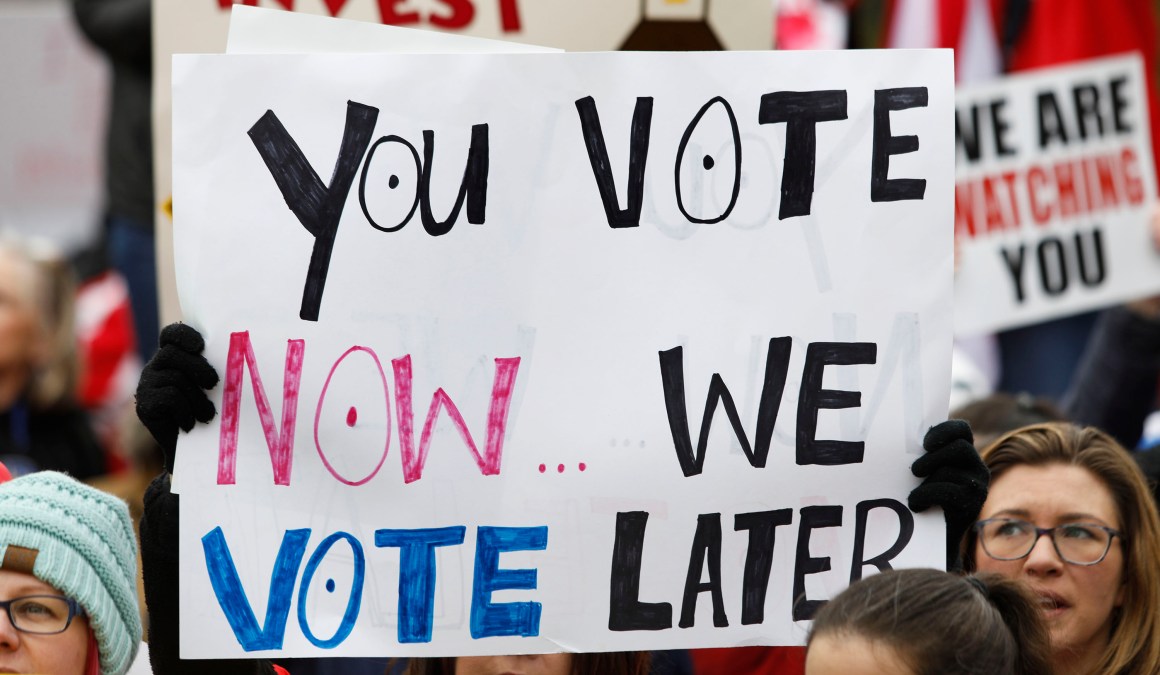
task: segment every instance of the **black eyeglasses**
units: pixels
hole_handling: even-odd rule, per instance
[[[49,595],[31,595],[19,597],[6,601],[0,601],[0,607],[5,610],[12,625],[18,631],[34,634],[55,634],[64,632],[70,625],[75,616],[84,616],[84,611],[75,600],[61,596]]]
[[[1124,536],[1116,530],[1095,523],[1066,523],[1050,528],[1040,528],[1025,520],[1008,518],[993,518],[975,522],[974,529],[985,552],[993,559],[1004,561],[1018,560],[1029,555],[1042,535],[1049,535],[1059,558],[1071,564],[1086,566],[1098,564],[1105,558],[1115,537],[1125,541]]]

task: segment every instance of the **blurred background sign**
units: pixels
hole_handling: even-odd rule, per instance
[[[5,161],[0,164],[0,229],[17,230],[23,234],[48,239],[70,253],[90,242],[95,235],[100,216],[102,147],[107,95],[107,65],[77,31],[69,4],[64,0],[0,1],[0,78],[4,83],[4,104],[0,108],[0,155]]]

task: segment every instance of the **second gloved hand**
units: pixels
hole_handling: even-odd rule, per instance
[[[960,545],[967,531],[976,520],[988,493],[990,474],[973,444],[973,436],[968,424],[961,420],[948,420],[931,428],[924,437],[923,446],[927,453],[914,462],[911,468],[913,474],[924,481],[909,494],[909,507],[917,513],[934,506],[943,508],[947,529],[947,570],[954,571],[961,570]]]
[[[205,391],[215,387],[219,380],[217,373],[203,356],[204,342],[199,332],[186,324],[174,323],[165,327],[160,334],[159,350],[143,369],[136,393],[136,411],[139,418],[160,445],[164,453],[165,468],[169,473],[173,472],[178,430],[190,431],[196,422],[208,423],[216,414],[216,410]]]

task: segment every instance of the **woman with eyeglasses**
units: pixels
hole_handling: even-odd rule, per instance
[[[137,550],[134,532],[125,503],[62,473],[37,472],[0,484],[0,672],[48,675],[122,675],[128,671],[141,643],[142,629],[136,593]]]
[[[1058,675],[1084,674],[1149,675],[1160,673],[1160,519],[1143,476],[1127,451],[1103,431],[1064,423],[1033,425],[1005,434],[981,452],[991,474],[990,490],[977,522],[967,535],[964,552],[969,565],[979,572],[993,572],[1025,581],[1037,597],[1050,634],[1054,672]]]

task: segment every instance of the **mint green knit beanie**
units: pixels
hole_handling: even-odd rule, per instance
[[[0,560],[3,568],[11,567],[10,560],[20,560],[18,555],[8,556],[10,546],[36,551],[31,574],[77,601],[85,611],[99,647],[101,675],[123,675],[132,663],[143,637],[136,592],[136,542],[126,503],[61,473],[44,471],[31,474],[0,484]],[[31,552],[25,552],[25,561],[31,557]]]

